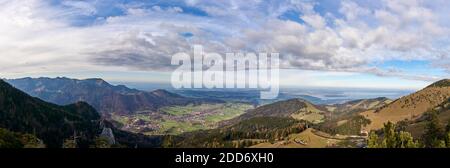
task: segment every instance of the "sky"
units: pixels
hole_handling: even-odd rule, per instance
[[[165,83],[169,82],[171,72],[175,67],[170,64],[172,55],[179,52],[191,52],[193,45],[202,45],[206,52],[280,52],[281,69],[280,82],[281,86],[300,87],[339,87],[419,89],[433,82],[450,76],[450,0],[316,0],[228,0],[88,0],[22,0],[18,1],[0,0],[0,78],[38,77],[43,76],[53,77],[62,76],[77,78],[103,78],[109,81]]]

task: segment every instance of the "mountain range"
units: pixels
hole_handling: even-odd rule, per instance
[[[388,122],[401,125],[416,138],[420,138],[425,130],[427,113],[434,110],[443,124],[450,119],[450,80],[446,79],[434,83],[423,89],[409,95],[393,100],[384,97],[351,101],[340,104],[324,105],[316,105],[304,99],[296,98],[263,105],[249,110],[234,118],[221,122],[218,128],[184,133],[180,135],[149,136],[132,133],[118,129],[110,122],[102,119],[101,115],[106,113],[131,114],[143,111],[157,112],[161,107],[172,106],[196,105],[204,103],[223,103],[219,100],[198,98],[189,98],[163,90],[148,92],[128,88],[124,86],[114,86],[100,79],[92,79],[80,80],[65,78],[22,78],[5,82],[0,80],[0,141],[10,142],[9,146],[43,146],[54,148],[64,146],[65,142],[72,140],[76,143],[77,147],[90,147],[96,144],[99,138],[105,138],[109,144],[119,144],[125,147],[250,147],[285,147],[289,146],[298,147],[306,146],[311,147],[323,147],[332,146],[357,147],[364,143],[364,138],[359,136],[363,130],[370,131],[378,131]],[[183,114],[169,116],[183,118]],[[311,138],[321,142],[312,142]]]
[[[328,122],[333,121],[340,122],[341,125],[355,116],[361,116],[370,121],[363,129],[368,131],[381,129],[384,123],[391,122],[395,123],[406,120],[410,120],[411,121],[419,119],[427,112],[441,106],[450,98],[450,79],[445,79],[436,82],[416,92],[406,96],[401,97],[395,100],[391,100],[384,97],[369,99],[364,99],[349,101],[341,104],[325,105],[315,105],[303,99],[293,99],[277,102],[259,107],[244,114],[232,120],[232,123],[237,123],[234,121],[240,121],[251,118],[258,117],[289,117],[312,122],[322,114]]]
[[[46,147],[53,148],[58,148],[62,147],[65,141],[75,141],[76,147],[89,147],[95,143],[96,138],[101,137],[104,131],[110,132],[114,139],[115,143],[125,145],[130,147],[137,146],[144,146],[153,147],[158,146],[160,137],[151,137],[125,132],[117,129],[108,122],[101,119],[100,114],[91,106],[84,102],[75,102],[77,103],[62,106],[46,102],[38,98],[32,97],[8,84],[0,79],[0,128],[18,133],[30,135],[29,137],[36,137],[40,140],[42,140]]]
[[[32,96],[37,97],[45,101],[61,105],[65,105],[80,101],[84,101],[91,105],[101,113],[101,114],[106,115],[113,113],[122,114],[130,114],[138,112],[153,112],[157,111],[162,107],[169,106],[208,103],[220,103],[224,101],[212,99],[198,98],[189,98],[160,89],[149,92],[135,89],[131,89],[123,85],[112,85],[105,81],[97,78],[81,80],[62,77],[56,78],[26,78],[6,80],[8,83]]]
[[[434,83],[423,89],[409,95],[400,98],[393,101],[384,97],[351,101],[342,104],[328,105],[315,105],[304,100],[300,99],[293,99],[277,102],[259,107],[249,111],[241,116],[225,122],[224,127],[213,130],[188,133],[180,136],[180,139],[176,140],[169,144],[181,147],[199,146],[200,147],[222,147],[226,146],[243,147],[317,147],[362,147],[366,146],[367,140],[367,135],[363,131],[372,131],[379,132],[386,123],[390,122],[399,125],[395,129],[400,129],[405,131],[417,140],[423,141],[422,137],[426,130],[428,121],[427,117],[429,112],[437,112],[437,117],[441,125],[445,126],[450,119],[450,80],[446,79]],[[316,118],[321,115],[326,118],[321,121],[314,123],[312,118]],[[286,123],[296,123],[291,121],[298,121],[302,126]],[[266,136],[262,136],[257,133],[267,131]],[[240,128],[242,125],[254,125],[251,127]],[[298,116],[310,116],[312,115],[316,117],[305,117],[301,118]]]

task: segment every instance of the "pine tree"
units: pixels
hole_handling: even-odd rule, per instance
[[[384,134],[380,144],[380,140],[375,132],[371,132],[369,135],[368,142],[368,147],[371,148],[417,148],[420,146],[418,142],[414,140],[410,133],[403,131],[396,131],[395,126],[396,125],[390,122],[384,124],[383,132]]]
[[[446,142],[443,140],[438,140],[435,146],[433,147],[438,148],[446,148]]]
[[[389,122],[385,124],[384,125],[384,139],[386,143],[386,147],[389,148],[396,148],[396,138],[395,127],[393,123]]]
[[[450,131],[448,132],[447,132],[445,140],[446,144],[446,147],[449,148],[450,148]]]
[[[397,133],[397,145],[395,145],[399,148],[418,148],[419,146],[418,142],[414,141],[413,138],[410,133],[402,131],[401,131]]]
[[[425,147],[433,148],[436,147],[442,147],[442,142],[439,141],[442,141],[444,138],[444,128],[440,123],[436,112],[434,111],[427,114],[428,119],[427,117],[428,122],[426,126],[426,131],[423,137]]]
[[[379,142],[378,143],[379,138],[378,140],[378,136],[373,130],[369,135],[367,145],[368,143],[368,148],[380,148],[380,145],[378,144]]]
[[[447,125],[445,131],[445,139],[446,147],[449,148],[450,148],[450,119],[447,123]]]

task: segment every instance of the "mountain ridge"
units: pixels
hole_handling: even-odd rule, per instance
[[[354,100],[339,104],[328,105],[324,105],[324,109],[325,108],[329,111],[330,117],[334,117],[334,118],[345,115],[351,115],[351,114],[360,112],[375,109],[373,110],[379,109],[393,102],[394,101],[390,99],[385,97],[376,97],[378,98],[360,99]]]
[[[441,79],[443,80],[438,80],[440,81],[435,82],[425,88],[434,87],[450,87],[450,79]]]
[[[383,124],[389,121],[395,123],[404,120],[412,120],[416,119],[420,117],[426,112],[430,110],[439,105],[445,101],[450,97],[450,86],[449,79],[444,79],[436,82],[416,92],[406,96],[397,99],[388,105],[376,110],[369,110],[361,113],[364,117],[372,121],[365,129],[368,130],[374,130],[382,128]]]
[[[222,122],[221,125],[226,125],[235,124],[241,121],[259,117],[277,117],[292,118],[300,120],[309,120],[307,119],[301,118],[310,114],[319,114],[323,112],[320,107],[315,105],[311,103],[306,100],[299,98],[294,98],[292,99],[284,100],[269,104],[263,105],[254,109],[248,111],[240,116],[233,119]]]
[[[142,91],[135,89],[131,89],[123,85],[112,85],[100,78],[91,78],[82,80],[63,77],[51,78],[46,77],[36,78],[31,78],[27,78],[11,79],[6,81],[9,83],[32,96],[40,98],[46,101],[61,105],[64,105],[79,101],[84,101],[90,104],[102,114],[107,115],[111,113],[128,114],[140,111],[146,111],[155,112],[162,107],[176,105],[199,104],[208,102],[215,103],[223,102],[222,101],[210,99],[199,99],[184,97],[161,89],[150,92]]]
[[[9,129],[16,132],[20,132],[34,134],[45,142],[48,147],[61,147],[63,141],[71,136],[75,133],[80,137],[80,141],[87,141],[81,143],[87,143],[92,139],[98,129],[97,124],[100,119],[100,116],[93,107],[83,102],[79,102],[65,106],[61,106],[43,101],[37,98],[32,97],[23,92],[18,90],[2,80],[0,80],[0,127]]]
[[[25,136],[30,140],[25,143],[31,143],[32,147],[41,146],[39,142],[42,140],[47,148],[61,148],[66,140],[76,140],[76,147],[87,148],[95,144],[96,138],[101,137],[101,132],[106,129],[113,133],[114,140],[119,145],[124,145],[127,147],[159,147],[163,137],[161,136],[148,136],[128,132],[117,129],[108,121],[101,118],[99,113],[91,106],[85,102],[78,102],[63,106],[47,102],[35,97],[31,96],[0,79],[0,131],[6,128],[6,133],[16,135]],[[22,144],[27,148],[29,144]],[[35,136],[40,139],[34,139]],[[14,133],[7,133],[10,131]]]

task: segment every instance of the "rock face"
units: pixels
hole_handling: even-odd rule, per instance
[[[91,79],[81,80],[65,78],[22,78],[20,79],[7,80],[10,84],[32,96],[37,97],[46,101],[61,105],[69,104],[80,101],[84,101],[91,105],[102,114],[116,113],[123,114],[128,114],[140,111],[156,111],[160,108],[165,106],[180,105],[208,103],[219,103],[223,101],[207,99],[197,99],[184,97],[164,90],[156,90],[151,92],[147,92],[128,88],[122,85],[114,86],[101,79]]]
[[[100,135],[100,137],[106,138],[107,139],[109,144],[112,145],[116,144],[115,138],[113,132],[111,128],[104,127]]]

